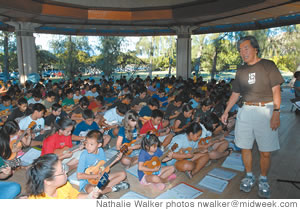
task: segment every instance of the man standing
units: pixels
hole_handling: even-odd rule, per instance
[[[260,166],[261,172],[258,181],[259,190],[258,195],[264,198],[270,198],[270,187],[267,180],[267,175],[270,164],[270,158],[271,152],[279,149],[278,128],[280,124],[280,111],[281,97],[280,84],[284,82],[282,77],[274,62],[264,59],[258,58],[259,46],[255,37],[251,36],[247,36],[240,39],[237,45],[240,55],[245,63],[237,72],[235,80],[233,84],[233,91],[223,115],[221,119],[224,124],[227,124],[228,112],[242,95],[244,106],[238,111],[235,132],[235,144],[242,149],[242,156],[247,174],[242,180],[239,189],[245,192],[250,192],[255,183],[255,177],[252,172],[252,148],[255,139],[260,153]]]

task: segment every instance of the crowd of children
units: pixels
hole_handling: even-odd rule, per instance
[[[219,118],[223,112],[230,94],[231,86],[223,81],[217,82],[213,80],[207,83],[201,78],[196,80],[171,77],[150,79],[149,77],[144,80],[138,77],[127,80],[124,76],[115,81],[103,78],[98,82],[88,79],[69,80],[56,83],[42,80],[34,85],[28,81],[22,89],[17,85],[11,85],[1,98],[0,110],[2,127],[0,137],[0,158],[8,161],[13,153],[20,157],[29,146],[40,146],[42,150],[41,157],[37,158],[29,167],[27,171],[27,198],[77,198],[96,197],[106,198],[106,194],[131,187],[126,181],[126,171],[113,172],[109,173],[109,183],[103,188],[95,191],[95,184],[91,180],[99,180],[103,174],[103,170],[95,172],[87,172],[88,169],[106,161],[104,150],[114,145],[119,152],[113,161],[109,165],[103,164],[105,170],[120,161],[125,169],[138,163],[138,177],[141,184],[146,185],[153,185],[155,189],[162,190],[166,187],[166,183],[176,178],[175,172],[184,172],[188,178],[192,178],[204,167],[214,160],[229,155],[232,151],[228,146],[228,142],[221,137],[213,138],[228,130],[220,122]],[[0,181],[0,198],[14,198],[21,192],[18,183]],[[67,181],[66,172],[77,169],[77,178],[80,183],[80,193]],[[0,178],[4,179],[9,177],[12,173],[10,167],[1,169]],[[152,159],[161,158],[158,166],[154,167],[148,166]],[[11,146],[11,142],[17,139],[20,146]],[[7,190],[14,191],[14,194],[1,194]],[[12,185],[16,189],[9,189]]]

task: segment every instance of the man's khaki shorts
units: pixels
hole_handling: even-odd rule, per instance
[[[267,104],[263,107],[259,106],[255,106],[243,105],[243,107],[239,109],[237,116],[236,124],[235,129],[235,143],[239,148],[244,149],[252,149],[255,139],[258,146],[259,151],[264,152],[269,152],[277,150],[280,148],[278,134],[278,129],[274,131],[270,128],[270,123],[273,112],[273,102]]]

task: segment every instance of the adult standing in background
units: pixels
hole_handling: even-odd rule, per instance
[[[259,51],[259,45],[255,37],[251,36],[247,36],[242,38],[238,41],[237,48],[245,64],[237,71],[235,80],[233,83],[232,94],[225,110],[221,118],[222,122],[226,125],[228,117],[228,112],[242,95],[244,106],[238,110],[235,132],[235,144],[242,149],[242,156],[247,174],[242,180],[239,189],[245,192],[250,192],[255,183],[256,179],[252,172],[252,149],[254,141],[256,140],[260,154],[260,176],[258,180],[258,184],[259,188],[258,195],[264,198],[270,198],[270,187],[267,179],[267,175],[270,165],[271,152],[279,149],[278,128],[280,124],[280,111],[281,97],[280,84],[284,82],[282,77],[274,62],[258,57]]]

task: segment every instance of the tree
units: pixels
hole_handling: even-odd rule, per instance
[[[3,54],[0,53],[0,65],[7,77],[10,71],[13,71],[18,68],[17,55],[16,51],[17,51],[16,45],[16,41],[14,33],[10,33],[5,31],[4,32],[0,32],[0,45],[3,45]]]
[[[38,67],[38,71],[41,72],[47,68],[54,65],[58,60],[58,59],[55,55],[50,52],[46,50],[41,50],[39,46],[36,47],[37,63]]]
[[[118,65],[118,58],[120,54],[120,50],[121,44],[124,39],[125,38],[113,36],[106,36],[102,37],[99,37],[99,43],[100,47],[98,47],[101,53],[101,58],[100,55],[96,62],[96,66],[101,69],[104,73],[104,74],[108,76],[112,74],[117,67]]]
[[[55,64],[55,68],[65,70],[65,72],[68,78],[73,78],[76,73],[81,72],[83,68],[86,68],[92,65],[92,60],[90,54],[91,48],[86,37],[59,36],[59,39],[51,41],[50,44],[58,60]]]

